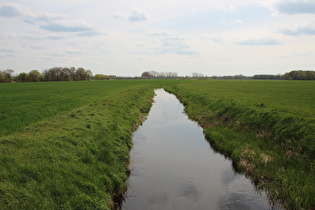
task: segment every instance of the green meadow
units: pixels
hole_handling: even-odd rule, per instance
[[[161,81],[135,80],[124,81],[57,82],[49,83],[30,83],[0,84],[1,100],[0,173],[0,203],[1,209],[108,209],[117,208],[126,187],[126,181],[128,177],[129,151],[132,145],[132,134],[151,107],[151,101],[154,94],[153,87],[158,87]]]
[[[1,98],[0,103],[0,129],[0,136],[8,134],[12,132],[18,131],[27,125],[48,118],[57,114],[63,113],[86,104],[96,101],[109,95],[116,92],[145,85],[155,84],[160,83],[160,81],[156,82],[145,80],[111,80],[109,81],[91,81],[69,82],[53,82],[17,83],[13,84],[9,83],[4,83],[0,84],[0,94]]]
[[[184,83],[180,83],[167,87],[168,91],[174,93],[185,105],[185,109],[188,115],[202,126],[206,137],[215,149],[232,159],[235,169],[243,172],[250,176],[258,188],[266,190],[272,202],[280,201],[287,209],[315,209],[315,203],[315,126],[315,83],[303,81],[274,81],[240,80],[209,80],[207,81],[188,81]]]
[[[233,160],[235,169],[243,172],[251,178],[258,188],[266,190],[273,202],[280,201],[288,209],[315,209],[315,171],[314,167],[315,143],[315,83],[311,81],[208,80],[148,80],[122,80],[66,82],[12,83],[0,84],[0,204],[3,209],[113,209],[118,207],[125,189],[128,176],[129,152],[132,145],[132,132],[136,129],[150,109],[155,88],[163,87],[168,91],[174,93],[185,105],[187,114],[204,128],[204,132],[211,145],[217,150]]]

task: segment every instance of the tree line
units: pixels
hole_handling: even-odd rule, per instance
[[[278,74],[278,75],[265,74],[250,76],[239,75],[229,76],[213,76],[209,78],[216,79],[250,79],[269,80],[315,80],[315,71],[309,71],[297,70],[293,70],[295,71],[291,71],[282,75]]]
[[[253,79],[266,79],[273,80],[271,79],[282,80],[315,80],[315,71],[308,71],[298,70],[295,70],[288,72],[282,75],[255,75],[254,74]]]
[[[9,82],[13,81],[13,77],[12,74],[14,71],[10,69],[6,69],[8,70],[0,70],[0,82]]]
[[[292,71],[284,74],[283,77],[284,79],[291,80],[315,80],[315,71],[310,71],[294,70],[296,71]]]
[[[177,73],[173,72],[162,72],[150,71],[146,71],[142,73],[141,78],[145,79],[162,78],[174,78],[191,79],[189,78],[196,79],[208,79],[206,78],[213,79],[249,79],[270,80],[315,80],[315,71],[294,70],[289,72],[282,75],[280,74],[275,75],[269,74],[263,74],[251,76],[245,76],[241,74],[232,76],[213,76],[209,77],[200,73],[192,73],[192,76],[178,76]]]
[[[159,78],[177,78],[178,76],[179,75],[175,72],[164,72],[150,71],[146,71],[142,73],[141,77],[144,78],[148,79]]]
[[[116,79],[116,76],[114,75],[109,75],[99,74],[95,74],[93,78],[93,79],[98,80],[105,80]]]
[[[10,69],[4,70],[0,70],[0,83],[7,82],[28,82],[51,81],[78,81],[94,79],[98,80],[119,79],[128,79],[124,77],[117,77],[113,75],[109,75],[97,74],[93,77],[92,72],[81,67],[77,68],[71,67],[53,67],[45,70],[41,73],[37,70],[33,70],[28,73],[21,73],[15,76],[12,75],[14,71]],[[213,76],[209,77],[204,75],[200,73],[192,73],[191,77],[187,76],[181,77],[175,72],[165,72],[147,71],[143,72],[140,78],[145,79],[161,78],[172,79],[176,78],[187,79],[191,78],[200,79],[208,79],[206,78],[215,79],[249,79],[272,80],[315,80],[315,71],[294,70],[289,72],[282,75],[273,75],[265,74],[250,76],[239,75],[229,76]],[[139,79],[139,77],[131,78],[127,77],[130,79]]]
[[[28,73],[21,73],[15,76],[12,75],[14,71],[9,69],[8,70],[0,71],[0,82],[10,82],[14,81],[19,82],[30,82],[51,81],[77,81],[88,80],[93,76],[91,71],[89,70],[85,70],[84,68],[80,67],[76,69],[76,68],[72,67],[68,68],[69,67],[54,67],[52,68],[44,70],[41,74],[38,70],[33,70]]]

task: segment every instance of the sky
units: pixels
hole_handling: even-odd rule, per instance
[[[12,69],[16,75],[22,72],[27,73],[35,69],[41,71],[54,67],[81,67],[91,70],[93,74],[101,74],[123,76],[140,76],[143,71],[176,72],[181,76],[190,76],[194,73],[200,73],[208,76],[241,75],[249,76],[260,74],[283,74],[292,70],[314,70],[315,64],[315,0],[220,0],[214,1],[202,0],[54,0],[0,0],[0,70]]]

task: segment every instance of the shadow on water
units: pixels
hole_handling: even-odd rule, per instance
[[[209,145],[204,136],[202,128],[197,123],[190,120],[184,112],[184,108],[174,95],[169,94],[162,89],[157,89],[153,105],[146,120],[133,135],[134,146],[131,151],[131,167],[132,169],[128,184],[128,189],[125,195],[125,201],[122,205],[122,209],[126,209],[130,210],[137,209],[203,209],[272,209],[266,195],[262,192],[258,192],[252,184],[250,180],[243,175],[238,173],[233,169],[231,161],[227,159],[222,155],[214,151]]]

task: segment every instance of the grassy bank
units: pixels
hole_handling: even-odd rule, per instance
[[[288,209],[315,209],[315,171],[314,166],[315,140],[315,82],[283,81],[213,81],[123,80],[114,81],[63,82],[0,84],[0,205],[2,209],[106,209],[113,208],[125,189],[128,174],[129,150],[132,143],[131,138],[132,132],[140,121],[142,116],[149,110],[154,87],[163,87],[176,94],[185,105],[189,116],[199,122],[213,147],[233,159],[236,168],[248,174],[260,188],[266,189],[273,201],[281,200]]]
[[[315,209],[315,171],[314,167],[315,143],[315,111],[314,107],[315,101],[315,83],[311,82],[279,81],[187,81],[170,86],[166,89],[176,95],[185,105],[187,114],[204,128],[204,132],[213,147],[232,159],[236,168],[250,176],[257,186],[267,191],[272,201],[281,201],[287,209]]]
[[[143,86],[148,86],[155,87],[162,83],[169,82],[166,80],[112,80],[108,81],[91,81],[69,82],[49,82],[27,83],[0,83],[0,136],[7,135],[13,132],[19,131],[26,126],[39,121],[47,119],[57,114],[63,113],[100,99],[116,92],[132,88]]]
[[[29,91],[34,90],[34,99],[41,104],[32,103],[31,98],[28,98],[23,106],[23,93],[16,93],[16,100],[21,102],[20,110],[11,107],[18,116],[24,111],[26,117],[30,115],[27,110],[22,110],[21,107],[27,107],[29,103],[30,112],[40,116],[33,120],[38,122],[27,121],[25,125],[15,128],[18,132],[9,131],[3,132],[0,138],[0,203],[1,209],[110,209],[116,205],[116,201],[124,191],[128,174],[126,170],[129,162],[129,150],[132,144],[131,136],[133,131],[141,120],[141,116],[148,112],[153,95],[152,84],[136,83],[127,80],[126,83],[115,83],[115,87],[109,86],[110,90],[99,93],[93,93],[93,91],[102,91],[104,83],[92,83],[36,83],[25,84],[24,88]],[[40,88],[44,89],[51,85],[55,85],[50,96],[56,95],[57,103],[53,99],[46,101],[40,101],[46,96],[37,94]],[[48,107],[53,103],[55,111],[50,114],[42,116],[39,111],[45,102]],[[63,87],[78,84],[78,92],[67,90],[55,88],[59,85]],[[80,91],[80,84],[87,85]],[[63,104],[57,105],[63,100]],[[6,97],[10,96],[2,93]],[[32,92],[28,92],[31,97]]]

